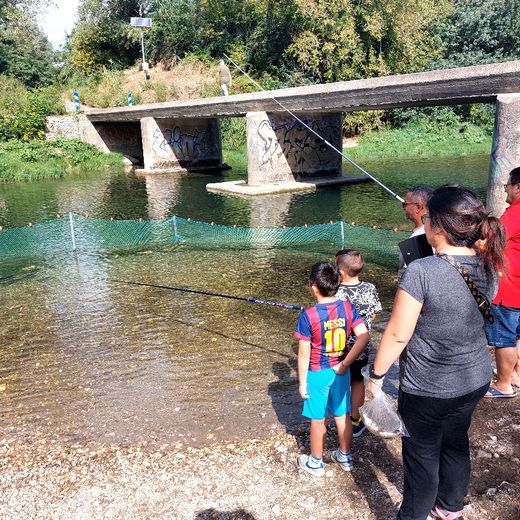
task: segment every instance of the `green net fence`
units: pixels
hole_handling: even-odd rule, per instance
[[[173,216],[164,220],[110,220],[87,218],[73,213],[62,217],[23,227],[5,228],[0,231],[0,258],[5,259],[51,255],[58,252],[89,251],[107,252],[177,244],[184,244],[217,248],[257,248],[262,247],[277,248],[313,245],[340,248],[348,247],[361,250],[368,261],[384,265],[393,266],[397,264],[398,254],[398,242],[407,238],[407,233],[341,222],[295,227],[257,228],[216,225]]]

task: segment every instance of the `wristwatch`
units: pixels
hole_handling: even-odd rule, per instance
[[[383,379],[385,376],[385,374],[381,375],[375,373],[374,370],[374,366],[372,363],[369,368],[369,376],[371,379],[378,380]]]

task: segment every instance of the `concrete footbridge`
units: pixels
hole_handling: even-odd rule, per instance
[[[220,97],[93,110],[78,120],[78,133],[81,138],[106,151],[116,151],[135,158],[144,166],[143,171],[148,173],[193,170],[207,170],[223,168],[219,120],[226,117],[247,117],[248,180],[240,183],[221,183],[210,185],[209,189],[251,194],[313,188],[317,185],[348,182],[353,178],[342,176],[342,157],[294,119],[285,109],[292,111],[311,128],[338,149],[342,149],[342,112],[411,107],[494,102],[497,108],[490,172],[489,203],[496,198],[504,199],[500,185],[512,168],[520,164],[520,61],[509,62],[331,83]]]

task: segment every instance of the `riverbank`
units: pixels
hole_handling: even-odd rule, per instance
[[[329,463],[324,479],[317,479],[299,471],[294,463],[297,455],[308,450],[308,435],[304,427],[290,434],[280,430],[267,432],[265,438],[245,438],[241,441],[228,441],[192,448],[179,443],[160,446],[111,445],[107,446],[59,445],[44,439],[29,439],[24,443],[9,444],[0,441],[0,458],[1,474],[0,517],[15,520],[27,520],[48,518],[71,519],[106,519],[131,518],[136,520],[174,518],[178,520],[268,520],[272,519],[297,520],[302,518],[360,520],[379,520],[394,518],[401,498],[402,480],[399,440],[382,440],[369,434],[354,440],[355,466],[353,473],[346,473]],[[520,488],[519,456],[520,418],[517,400],[483,400],[478,406],[471,432],[471,449],[473,461],[472,480],[465,510],[465,520],[516,520],[520,514],[517,498]],[[335,431],[330,429],[327,448],[332,449],[335,444]]]
[[[491,154],[492,136],[481,127],[468,123],[458,123],[451,126],[443,125],[434,121],[430,123],[425,119],[399,128],[385,128],[359,137],[358,146],[349,148],[348,152],[354,159],[375,159],[393,157],[411,158],[444,157],[477,154]]]
[[[26,142],[22,141],[12,141],[0,143],[0,182],[8,182],[29,181],[43,179],[55,179],[86,172],[93,173],[97,171],[102,172],[108,168],[123,172],[123,163],[121,154],[106,154],[99,151],[92,145],[76,140],[61,140],[53,141],[34,140]]]

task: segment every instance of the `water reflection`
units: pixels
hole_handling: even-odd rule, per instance
[[[145,176],[146,191],[148,204],[147,212],[148,218],[155,219],[166,219],[170,214],[170,206],[177,206],[179,186],[179,178],[171,175],[162,175],[149,175]]]
[[[296,226],[342,220],[386,227],[398,226],[409,229],[410,225],[405,221],[400,205],[375,183],[321,189],[314,193],[283,195],[255,198],[243,198],[207,192],[205,185],[223,178],[209,175],[175,176],[142,176],[108,173],[106,175],[71,179],[0,185],[0,225],[17,226],[46,219],[58,212],[88,213],[103,218],[162,218],[173,215],[226,225],[249,226],[257,222],[269,227],[282,225]],[[365,161],[366,168],[399,194],[404,195],[411,185],[427,182],[435,186],[450,182],[458,182],[474,188],[481,196],[485,195],[489,157],[485,154],[464,157],[403,160]],[[245,176],[245,172],[232,170],[224,172],[223,181]],[[345,166],[345,170],[350,172],[350,167]]]

